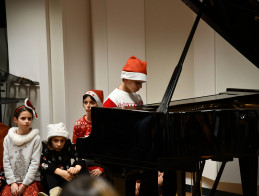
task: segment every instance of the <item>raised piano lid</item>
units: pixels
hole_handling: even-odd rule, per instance
[[[250,61],[259,68],[259,0],[207,0],[207,2],[202,15],[202,19],[234,47]],[[196,13],[202,6],[201,0],[181,0],[186,4]]]

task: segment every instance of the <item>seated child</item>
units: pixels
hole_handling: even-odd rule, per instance
[[[42,190],[42,186],[40,182],[40,174],[39,170],[41,147],[41,143],[38,129],[32,129],[30,128],[34,117],[38,117],[30,101],[26,98],[25,104],[17,108],[14,113],[14,121],[18,127],[14,127],[10,128],[4,140],[4,153],[3,164],[7,185],[3,189],[0,195],[5,196],[18,195],[29,196],[34,196],[38,195],[38,192]]]
[[[138,92],[142,87],[142,86],[147,80],[147,62],[141,60],[135,56],[131,56],[127,61],[123,68],[122,67],[121,78],[122,80],[119,86],[111,92],[104,102],[102,107],[107,107],[111,108],[116,107],[126,108],[130,107],[143,106],[143,100]],[[146,169],[140,172],[139,170],[129,172],[126,177],[126,184],[125,188],[126,196],[138,195],[142,195],[157,196],[158,194],[157,177],[157,173],[158,172]]]
[[[110,107],[108,108],[117,107],[125,108],[139,106],[143,105],[143,100],[138,92],[142,87],[143,83],[147,81],[147,62],[141,60],[135,56],[131,56],[126,63],[122,69],[121,76],[122,81],[118,88],[114,89],[103,103],[103,107]],[[137,172],[132,172],[127,175],[126,182],[126,195],[149,195],[149,196],[158,194],[158,187],[156,186],[157,182],[156,177],[159,183],[163,179],[163,195],[175,195],[176,191],[176,175],[174,171],[166,171],[165,173],[158,171],[159,176],[157,176],[157,172],[153,171],[144,170],[141,173]],[[134,178],[138,179],[136,183]],[[160,175],[163,174],[163,176]]]
[[[78,120],[76,122],[74,126],[73,137],[73,138],[72,142],[76,144],[76,142],[77,138],[86,137],[90,135],[92,128],[91,111],[91,107],[102,107],[103,97],[103,91],[101,90],[89,90],[91,91],[87,91],[83,96],[83,106],[86,112],[86,115],[85,115]],[[88,169],[91,176],[99,176],[104,173],[104,169],[98,166],[94,165],[92,166],[88,166]]]
[[[143,105],[143,101],[140,95],[138,92],[142,87],[143,83],[145,83],[147,79],[147,62],[141,60],[134,56],[131,56],[126,63],[123,68],[121,73],[121,77],[122,81],[120,85],[112,91],[106,99],[103,104],[103,107],[110,107],[108,108],[116,107],[120,107],[125,108],[130,107],[134,107]]]
[[[86,164],[84,160],[79,158],[75,149],[75,145],[71,143],[71,141],[69,138],[69,134],[66,129],[65,125],[62,122],[57,124],[50,124],[47,126],[48,132],[47,140],[42,142],[42,147],[41,162],[40,166],[42,173],[42,179],[44,183],[46,189],[49,191],[50,195],[58,195],[61,193],[63,185],[67,182],[70,181],[79,174],[84,172],[88,173],[85,168]],[[42,192],[41,195],[45,195]]]

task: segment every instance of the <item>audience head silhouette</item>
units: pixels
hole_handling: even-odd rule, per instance
[[[78,177],[73,179],[73,180],[66,184],[62,192],[61,196],[118,196],[118,195],[111,184],[104,179],[100,177],[94,177],[83,175],[78,176]]]

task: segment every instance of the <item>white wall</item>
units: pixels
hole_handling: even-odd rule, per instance
[[[32,0],[10,0],[12,1],[6,0],[7,27],[8,41],[9,53],[10,73],[36,81],[40,82],[40,87],[36,88],[31,88],[31,90],[26,90],[27,87],[22,87],[18,89],[11,89],[11,96],[20,97],[29,97],[35,106],[39,116],[39,120],[34,120],[33,127],[41,129],[41,136],[45,138],[46,132],[46,124],[50,122],[51,116],[50,99],[49,84],[50,86],[49,73],[49,68],[47,46],[48,41],[47,40],[46,13],[45,0],[40,0],[36,1]]]
[[[147,91],[148,103],[154,103],[161,102],[163,96],[175,67],[177,65],[184,47],[193,23],[193,14],[185,4],[180,1],[174,0],[162,0],[164,1],[147,0],[145,3],[145,18],[146,32],[146,55],[148,63],[148,76]],[[193,69],[193,46],[191,45],[183,66],[183,69],[173,96],[173,99],[181,99],[194,96]]]
[[[62,0],[63,31],[64,53],[65,86],[66,94],[65,98],[66,98],[65,104],[66,112],[66,125],[72,137],[72,133],[74,124],[77,120],[85,114],[85,111],[83,107],[82,100],[83,94],[87,91],[93,88],[93,59],[92,48],[91,7],[90,0],[77,0],[76,2],[69,0]]]
[[[120,75],[123,67],[130,56],[134,55],[143,60],[145,60],[145,33],[144,0],[121,1],[122,0],[111,0],[107,1],[92,1],[92,12],[93,18],[92,22],[93,26],[93,46],[94,62],[95,88],[104,90],[105,97],[116,88],[120,85],[121,81]],[[140,93],[145,103],[146,101],[146,86],[143,84],[143,88]]]
[[[216,79],[215,48],[215,34],[214,30],[210,27],[202,20],[200,20],[193,42],[194,44],[194,62],[193,60],[194,66],[194,96],[196,97],[216,94]]]
[[[109,88],[109,76],[108,71],[109,67],[108,60],[108,55],[107,22],[107,9],[106,0],[97,0],[99,1],[92,0],[91,2],[92,20],[92,34],[93,66],[93,74],[94,88],[97,89],[102,89],[104,92],[104,96],[107,97],[110,91]]]
[[[50,68],[51,86],[50,90],[52,103],[52,115],[53,117],[51,123],[57,123],[63,121],[66,125],[66,115],[67,107],[64,107],[66,102],[65,91],[66,93],[65,81],[64,54],[63,32],[63,28],[62,19],[63,18],[62,11],[62,0],[48,0],[49,32],[49,37],[50,37],[48,50],[50,54]]]
[[[215,39],[215,49],[216,57],[215,55],[216,70],[217,92],[220,92],[226,88],[226,87],[233,88],[259,89],[259,69],[249,61],[243,56],[220,36],[221,35],[216,34]]]

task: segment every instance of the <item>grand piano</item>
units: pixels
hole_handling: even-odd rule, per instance
[[[206,159],[223,162],[210,195],[214,194],[225,164],[235,158],[239,158],[243,195],[257,195],[257,179],[259,144],[259,90],[247,89],[228,89],[224,92],[214,95],[174,101],[171,100],[180,75],[185,57],[187,53],[200,18],[205,21],[259,69],[259,2],[255,0],[181,0],[197,14],[195,21],[179,61],[173,73],[161,103],[151,104],[133,108],[92,108],[92,123],[93,127],[91,135],[86,138],[79,138],[77,142],[77,149],[80,156],[108,166],[113,165],[117,168],[143,168],[156,170],[160,169],[185,171],[198,171],[198,178],[192,195],[200,195],[198,186]],[[177,195],[186,195],[183,190]],[[201,164],[197,170],[197,163]]]

